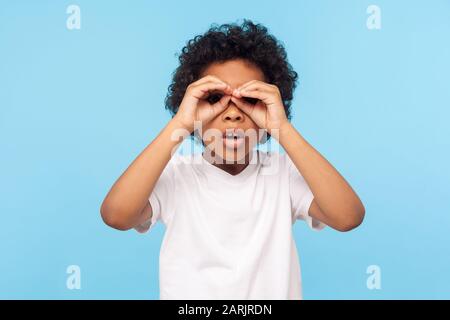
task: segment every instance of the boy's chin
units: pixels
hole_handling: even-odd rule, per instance
[[[216,160],[222,160],[222,163],[246,163],[247,156],[249,153],[249,147],[235,148],[228,148],[224,146],[223,148],[218,148],[214,149],[214,154],[216,158]]]

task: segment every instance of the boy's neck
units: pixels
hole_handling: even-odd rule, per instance
[[[202,155],[205,160],[217,167],[232,175],[236,175],[243,171],[247,167],[250,162],[252,158],[252,153],[251,151],[246,154],[243,160],[237,160],[233,163],[234,162],[224,160],[218,156],[216,156],[214,151],[209,152],[203,152]]]

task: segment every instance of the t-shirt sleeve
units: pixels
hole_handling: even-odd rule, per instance
[[[155,185],[151,194],[150,195],[148,200],[152,210],[152,217],[134,228],[141,233],[145,233],[153,227],[157,221],[161,220],[165,225],[169,219],[174,210],[173,206],[174,202],[175,185],[174,181],[176,160],[177,155],[175,154],[168,163],[161,174]]]
[[[320,221],[312,217],[309,213],[309,209],[314,198],[313,194],[307,183],[292,161],[287,154],[285,154],[286,164],[288,170],[289,178],[289,189],[291,204],[292,215],[292,219],[293,223],[298,219],[303,220],[307,223],[310,228],[317,231],[322,230],[326,225]]]

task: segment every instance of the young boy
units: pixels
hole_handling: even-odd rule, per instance
[[[298,219],[305,220],[312,229],[320,230],[326,225],[340,231],[348,231],[360,225],[364,217],[365,209],[357,195],[331,164],[314,149],[290,123],[290,107],[297,76],[287,61],[285,49],[263,26],[244,19],[243,25],[231,24],[213,27],[206,33],[189,41],[179,58],[180,64],[174,75],[165,104],[174,116],[159,134],[132,163],[111,188],[101,207],[101,215],[107,225],[120,230],[134,229],[144,233],[160,219],[167,226],[160,254],[160,299],[302,299],[299,259],[292,233],[292,224]],[[202,153],[183,155],[174,152],[185,137],[191,135],[198,137],[205,148]],[[274,137],[286,153],[257,150],[256,145]]]

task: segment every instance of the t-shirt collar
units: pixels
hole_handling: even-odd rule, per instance
[[[260,164],[260,157],[258,149],[253,149],[250,152],[250,156],[249,163],[239,174],[233,175],[218,167],[213,164],[206,159],[203,155],[203,153],[200,153],[199,156],[201,158],[202,170],[205,170],[205,172],[215,177],[223,179],[230,182],[240,182],[244,180],[249,177],[252,173],[256,171]]]

